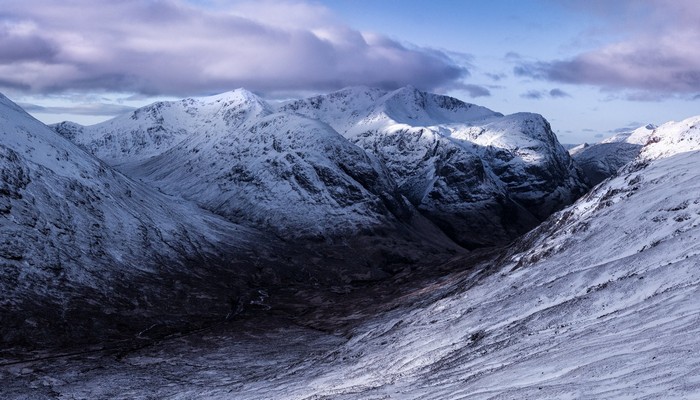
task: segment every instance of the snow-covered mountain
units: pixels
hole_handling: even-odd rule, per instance
[[[253,93],[240,89],[222,95],[196,100],[156,104],[98,125],[72,130],[65,124],[56,125],[55,129],[132,177],[149,182],[167,193],[179,195],[231,220],[261,227],[285,238],[314,238],[321,240],[328,236],[348,235],[394,228],[403,221],[410,222],[416,213],[395,189],[395,185],[380,163],[349,142],[324,123],[288,113],[276,113]],[[149,132],[159,132],[153,137]]]
[[[615,175],[511,245],[480,261],[396,298],[369,319],[341,335],[295,326],[250,329],[242,333],[210,331],[195,338],[175,341],[133,352],[118,361],[108,356],[41,362],[4,369],[5,392],[91,397],[171,397],[216,399],[325,398],[359,399],[376,398],[428,399],[595,398],[693,399],[700,395],[700,309],[698,302],[700,291],[700,145],[699,116],[656,128],[638,156]]]
[[[112,119],[103,123],[85,127],[72,122],[64,122],[50,126],[65,137],[78,144],[92,154],[111,165],[141,161],[163,153],[194,133],[201,133],[209,127],[213,129],[220,127],[234,128],[250,119],[269,114],[269,106],[252,93],[244,90],[238,90],[209,97],[169,102],[158,102]]]
[[[209,98],[193,112],[195,100],[157,104],[94,128],[65,123],[53,127],[69,139],[85,141],[82,149],[33,118],[5,97],[0,98],[0,167],[0,260],[5,272],[0,279],[0,341],[30,344],[93,341],[103,338],[113,339],[146,330],[157,335],[172,329],[219,319],[249,306],[269,307],[251,299],[257,291],[293,284],[302,286],[378,279],[407,266],[430,263],[461,251],[396,192],[395,186],[379,163],[322,123],[294,115],[275,113],[250,93],[239,91]],[[83,150],[88,149],[126,172],[139,170],[130,178]],[[325,236],[351,232],[335,243],[325,243]],[[287,239],[305,236],[309,242],[281,241],[270,232]],[[115,124],[129,129],[104,130]],[[204,210],[196,202],[221,215]],[[178,126],[187,127],[186,135]]]
[[[170,194],[179,195],[233,221],[258,226],[287,239],[311,238],[322,239],[381,231],[429,229],[418,234],[425,237],[440,235],[431,223],[462,246],[479,247],[507,243],[582,194],[586,188],[578,171],[542,116],[524,113],[507,116],[448,97],[431,94],[408,87],[391,92],[366,88],[351,88],[324,96],[273,105],[242,89],[208,98],[156,104],[95,126],[82,127],[69,123],[55,124],[54,129],[131,177],[143,180]]]
[[[146,329],[150,326],[181,323],[194,323],[202,319],[224,316],[231,311],[226,299],[241,289],[245,280],[236,278],[250,273],[243,263],[250,258],[254,243],[262,251],[266,246],[263,234],[231,223],[190,203],[160,194],[125,177],[30,116],[4,96],[0,96],[0,252],[0,341],[34,345],[42,341],[57,342],[99,338]]]
[[[595,185],[613,175],[623,166],[636,158],[644,145],[648,142],[657,126],[650,124],[628,132],[622,132],[601,141],[600,143],[590,144],[585,143],[569,150],[570,154],[577,163],[592,185]]]
[[[326,122],[348,139],[382,161],[397,184],[400,192],[415,206],[459,243],[468,246],[480,246],[504,243],[528,230],[556,210],[572,202],[587,190],[582,177],[566,151],[560,145],[546,120],[541,115],[522,113],[505,116],[482,107],[465,103],[454,98],[427,93],[411,87],[406,87],[390,92],[365,88],[351,88],[329,94],[286,103],[280,106],[281,110],[297,113]]]

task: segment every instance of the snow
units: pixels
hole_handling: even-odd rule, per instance
[[[508,116],[446,96],[434,95],[408,86],[391,92],[358,86],[325,95],[273,105],[242,89],[212,97],[155,104],[95,126],[74,129],[67,123],[53,128],[132,178],[141,180],[169,194],[183,197],[234,222],[257,226],[287,239],[327,238],[413,224],[415,217],[426,218],[460,244],[475,247],[508,242],[583,193],[585,187],[567,152],[559,145],[546,120],[539,115],[523,113]],[[510,220],[502,215],[516,215]]]
[[[660,126],[654,130],[652,135],[648,140],[650,143],[642,149],[640,155],[643,160],[647,161],[682,153],[685,152],[700,150],[700,138],[698,133],[700,122],[700,117],[695,116],[679,122],[669,122]]]
[[[20,362],[3,355],[0,364],[2,398],[64,398],[349,399],[461,399],[557,398],[636,399],[696,398],[700,396],[700,310],[697,300],[700,292],[700,133],[696,127],[700,116],[654,128],[636,157],[584,196],[508,246],[477,254],[454,256],[447,275],[439,275],[415,287],[406,283],[417,271],[408,271],[358,292],[341,292],[349,306],[294,319],[278,309],[274,316],[260,315],[172,337],[143,348],[120,349],[120,355],[98,349],[88,354]],[[400,144],[416,149],[437,143],[474,150],[466,154],[481,160],[475,140],[482,136],[492,155],[521,151],[521,157],[491,159],[489,182],[494,183],[514,168],[542,164],[539,147],[563,151],[537,115],[491,116],[477,123],[490,128],[471,132],[467,124],[459,127],[462,137],[453,138],[452,122],[424,127],[392,124],[365,143],[377,143],[394,135],[404,135],[406,142],[388,142],[374,153],[360,141],[348,143],[332,118],[327,122],[273,110],[261,117],[234,119],[255,132],[228,137],[225,131],[210,131],[185,139],[162,153],[163,157],[179,149],[211,148],[233,153],[258,170],[254,163],[301,152],[303,161],[321,166],[343,162],[344,154],[357,163],[355,169],[374,176],[380,188],[393,178],[391,164],[382,172],[382,156],[393,151],[411,161],[411,152],[398,152]],[[44,173],[44,186],[61,191],[62,180],[48,172],[66,166],[63,178],[82,172],[98,176],[101,165],[111,178],[109,190],[98,185],[100,198],[114,198],[137,214],[141,208],[118,192],[127,185],[156,211],[161,204],[171,218],[163,217],[165,238],[180,220],[186,229],[200,229],[188,222],[207,214],[213,231],[220,220],[187,202],[173,207],[167,198],[124,178],[34,122],[5,101],[0,128],[12,145],[1,153],[7,193],[17,189],[41,202],[36,181]],[[375,102],[389,95],[372,90],[353,89],[370,116]],[[330,201],[332,185],[316,186],[320,197]],[[224,146],[226,140],[253,143],[247,151],[237,146]],[[20,218],[18,199],[10,197],[12,218]],[[315,102],[331,108],[342,105],[320,96]],[[64,150],[76,165],[68,167],[64,159],[54,160]],[[282,126],[302,127],[289,139]],[[288,191],[286,181],[268,190]],[[379,125],[379,120],[357,116],[358,120]],[[397,293],[394,297],[371,297],[382,292]],[[176,212],[190,206],[194,216]],[[328,301],[318,292],[316,306]],[[408,88],[398,94],[416,98]],[[348,126],[347,118],[337,118],[339,125]],[[416,119],[436,118],[428,112]],[[30,135],[20,129],[31,125]]]
[[[217,271],[193,271],[186,264],[195,260],[221,266],[226,258],[237,253],[243,260],[254,243],[264,238],[259,232],[231,223],[180,199],[165,196],[124,176],[79,148],[30,116],[5,97],[0,97],[0,210],[0,262],[4,271],[0,281],[0,290],[3,294],[0,333],[3,341],[59,341],[88,337],[100,329],[101,324],[133,319],[134,329],[140,324],[178,303],[190,301],[192,306],[185,306],[182,312],[187,315],[187,309],[206,300],[193,300],[203,292],[216,293],[220,289],[198,287],[187,281],[196,277],[222,273]],[[169,279],[184,281],[172,291],[183,295],[176,301],[154,288]],[[136,309],[127,311],[123,304],[130,304]]]
[[[53,128],[91,153],[111,165],[116,165],[138,161],[142,161],[165,152],[185,139],[190,138],[193,133],[199,134],[218,126],[235,126],[244,124],[247,119],[270,114],[269,106],[252,93],[242,89],[232,91],[213,96],[195,99],[191,98],[168,102],[158,102],[99,124],[84,127],[70,122],[53,125]]]
[[[360,88],[349,88],[330,94],[281,104],[280,110],[298,113],[327,123],[350,141],[382,161],[402,193],[426,216],[441,227],[452,232],[452,238],[462,244],[480,246],[506,242],[529,229],[552,212],[571,202],[586,190],[580,174],[543,117],[535,114],[521,113],[506,116],[488,109],[448,97],[422,92],[410,86],[389,92]],[[511,226],[499,220],[503,214],[516,215]],[[477,227],[491,225],[487,233]]]

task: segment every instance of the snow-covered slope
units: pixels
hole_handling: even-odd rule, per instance
[[[164,196],[130,180],[34,119],[5,97],[0,95],[0,287],[0,340],[4,342],[26,341],[30,345],[40,341],[55,342],[90,339],[143,330],[152,325],[177,323],[224,315],[231,310],[225,299],[241,285],[234,278],[247,272],[228,260],[233,256],[246,260],[253,241],[265,247],[260,235],[180,200]],[[211,313],[202,313],[204,307]]]
[[[159,156],[123,170],[130,175],[151,182],[165,192],[180,195],[197,202],[203,207],[232,220],[262,227],[286,238],[340,236],[387,227],[403,216],[410,220],[411,208],[396,192],[394,184],[378,163],[327,126],[317,121],[289,114],[273,114],[232,130],[209,127],[205,135],[194,136]]]
[[[642,148],[649,140],[653,133],[656,126],[650,124],[632,131],[619,133],[611,137],[591,145],[585,144],[578,146],[570,150],[570,154],[580,167],[592,185],[596,185],[614,174],[624,165],[636,158]]]
[[[332,364],[305,376],[309,380],[290,397],[314,394],[354,399],[390,397],[431,399],[454,398],[484,399],[507,398],[696,398],[700,393],[697,377],[700,373],[700,307],[697,300],[700,293],[700,190],[700,154],[696,151],[659,159],[640,171],[625,171],[528,235],[516,252],[497,269],[450,282],[434,294],[439,300],[386,315],[354,332],[352,339],[334,353]],[[458,290],[459,294],[438,298],[451,290]],[[248,398],[263,398],[251,390]],[[282,394],[271,390],[268,396]]]
[[[539,115],[523,113],[506,116],[453,98],[426,93],[410,86],[391,92],[362,88],[351,88],[327,95],[281,104],[280,110],[297,113],[326,122],[351,141],[375,156],[384,163],[401,191],[418,209],[460,243],[469,246],[480,246],[504,243],[531,228],[554,211],[570,203],[585,191],[586,187],[568,154],[560,145],[546,120]]]
[[[132,353],[119,362],[110,358],[57,361],[37,368],[31,362],[4,369],[3,375],[9,383],[4,390],[8,395],[52,393],[66,396],[128,398],[157,397],[224,399],[317,398],[362,399],[374,398],[437,399],[589,398],[600,399],[692,399],[700,397],[700,239],[700,135],[695,118],[659,127],[638,158],[569,207],[557,213],[504,251],[466,270],[432,281],[427,287],[405,294],[386,307],[385,311],[341,337],[295,326],[252,329],[244,333],[210,332],[195,339],[179,340]]]
[[[669,122],[658,127],[647,138],[647,144],[640,152],[640,161],[649,161],[672,156],[676,154],[700,150],[700,116],[695,116],[679,122]]]

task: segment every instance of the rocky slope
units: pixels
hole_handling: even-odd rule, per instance
[[[556,210],[570,203],[586,191],[587,187],[579,171],[559,143],[546,120],[539,115],[523,113],[506,116],[453,98],[426,93],[410,87],[391,92],[362,88],[350,88],[338,92],[283,104],[279,109],[297,113],[326,122],[348,139],[382,161],[399,187],[400,192],[415,206],[459,243],[468,247],[477,247],[505,243],[528,230]]]
[[[286,239],[334,240],[342,236],[370,233],[395,236],[398,231],[413,231],[425,238],[446,236],[468,248],[504,244],[535,226],[539,222],[583,193],[586,187],[567,153],[561,148],[545,119],[532,113],[507,116],[445,96],[432,95],[409,87],[392,92],[365,88],[352,88],[331,94],[272,106],[243,89],[209,98],[157,104],[92,127],[79,127],[66,122],[53,128],[128,175],[148,182],[169,194],[180,195],[235,222],[257,225]]]

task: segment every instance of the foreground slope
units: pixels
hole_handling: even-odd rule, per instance
[[[6,394],[46,393],[121,398],[171,397],[182,398],[301,399],[324,398],[357,399],[377,398],[428,399],[594,398],[599,399],[640,398],[696,398],[700,393],[700,307],[697,300],[700,295],[700,134],[700,117],[659,127],[636,160],[567,209],[556,214],[505,251],[482,264],[442,278],[393,302],[388,310],[340,337],[305,328],[274,325],[240,334],[213,331],[197,339],[180,340],[130,354],[119,362],[112,359],[54,362],[35,371],[29,362],[2,371],[12,384],[4,388]]]
[[[27,114],[4,96],[0,96],[0,265],[3,271],[0,275],[0,340],[11,343],[24,342],[29,345],[70,340],[90,340],[138,331],[154,326],[225,315],[231,311],[226,298],[238,291],[245,269],[228,261],[232,254],[244,261],[253,241],[264,247],[259,234],[228,222],[191,204],[158,194],[130,180],[60,136]],[[212,313],[202,313],[202,308],[208,309]]]

